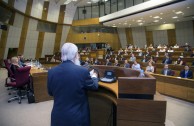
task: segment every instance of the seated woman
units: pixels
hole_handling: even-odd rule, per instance
[[[159,52],[157,50],[155,57],[159,57]]]
[[[185,63],[180,56],[175,63],[175,64],[180,65],[185,65]]]
[[[151,56],[149,60],[147,60],[149,61],[147,62],[156,63],[156,58],[153,56]]]
[[[174,52],[174,51],[171,47],[166,51],[169,52]]]
[[[130,65],[126,59],[124,62],[124,67],[126,68],[130,68]]]
[[[153,67],[151,62],[149,62],[147,67],[146,68],[145,72],[155,73],[154,72],[154,65]]]
[[[147,62],[147,58],[144,54],[143,57],[144,58],[140,61],[144,62]]]
[[[119,65],[118,60],[115,60],[114,66],[120,66],[120,63]]]
[[[12,57],[11,60],[11,64],[10,68],[13,73],[14,74],[15,74],[17,69],[20,68],[18,61],[18,58],[16,57]]]

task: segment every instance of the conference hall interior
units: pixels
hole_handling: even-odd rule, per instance
[[[90,120],[91,126],[194,126],[194,80],[193,76],[194,68],[194,0],[0,0],[0,126],[51,126],[51,113],[54,101],[52,96],[48,94],[47,86],[48,78],[48,71],[63,63],[61,49],[65,43],[74,43],[78,48],[80,66],[89,71],[94,70],[98,75],[98,90],[86,92],[90,110]],[[16,69],[11,66],[17,64],[19,68]],[[112,78],[107,79],[109,73]]]

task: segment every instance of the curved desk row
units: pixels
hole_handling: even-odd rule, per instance
[[[134,70],[116,67],[98,66],[92,66],[93,68],[98,69],[100,76],[102,76],[104,72],[103,71],[111,69],[115,71],[118,78],[118,81],[112,84],[110,84],[99,82],[99,87],[98,91],[88,91],[88,96],[90,108],[91,116],[91,126],[104,126],[108,125],[115,126],[115,125],[120,126],[143,126],[141,125],[148,126],[164,126],[165,119],[166,115],[166,101],[163,100],[159,94],[155,94],[156,90],[156,80],[150,75],[146,74],[146,78],[138,78],[139,72]],[[33,82],[34,92],[36,102],[40,102],[49,100],[54,99],[47,94],[47,72],[37,69],[32,69],[31,72],[33,78]],[[142,96],[147,95],[155,97],[150,97],[147,100],[146,97],[138,97],[135,99],[128,98],[135,95]],[[130,94],[126,96],[128,97],[123,97],[119,94]],[[122,75],[124,77],[118,77]],[[127,77],[131,75],[133,77]]]
[[[150,74],[152,75],[156,78],[157,82],[156,83],[156,90],[161,93],[167,95],[178,98],[192,102],[194,102],[194,79],[177,78],[177,77],[161,75],[162,74]]]

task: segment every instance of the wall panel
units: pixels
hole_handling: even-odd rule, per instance
[[[162,31],[156,30],[158,31],[153,31],[153,38],[154,46],[156,46],[160,44],[164,44],[168,45],[168,39],[167,30],[160,30]]]
[[[45,55],[52,55],[53,53],[54,48],[55,38],[56,34],[54,33],[45,33],[44,38],[43,44],[41,57],[45,57]]]
[[[125,48],[127,45],[127,40],[126,35],[125,28],[117,28],[118,33],[120,42],[122,48]]]
[[[194,47],[194,37],[193,33],[194,35],[193,31],[194,33],[193,28],[193,22],[191,21],[187,21],[185,22],[180,22],[175,24],[176,30],[176,38],[177,44],[182,45],[186,44],[184,43],[190,43],[188,44]]]
[[[146,37],[145,28],[143,27],[135,27],[137,28],[132,28],[132,32],[134,45],[138,46],[139,47],[145,47],[143,46],[148,43],[146,41]]]
[[[132,46],[134,42],[133,41],[132,29],[130,28],[126,28],[126,34],[127,42],[128,44],[132,44]]]
[[[54,1],[50,1],[49,4],[48,11],[47,20],[50,21],[54,22],[58,22],[59,13],[60,9],[60,4],[58,4]]]
[[[24,13],[25,13],[27,4],[27,0],[15,0],[14,6],[14,8]],[[13,0],[13,1],[14,1],[14,0]]]
[[[147,45],[149,46],[151,43],[154,47],[153,38],[153,32],[151,31],[146,31],[146,37]]]
[[[167,30],[168,38],[168,45],[173,46],[176,44],[176,34],[175,29],[170,29],[172,30]]]
[[[38,0],[33,0],[31,14],[31,16],[38,18],[41,18],[43,9],[43,5],[44,1]]]
[[[39,32],[37,31],[36,30],[38,21],[33,19],[30,19],[29,22],[28,30],[27,32],[26,41],[24,49],[24,53],[23,53],[25,58],[30,58],[34,59],[35,57],[37,45]]]
[[[60,50],[62,46],[65,42],[68,42],[67,39],[68,34],[70,30],[70,26],[63,26],[62,34],[61,39],[60,46]]]

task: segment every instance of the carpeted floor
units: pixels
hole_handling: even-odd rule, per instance
[[[16,100],[10,103],[7,103],[7,101],[11,96],[8,95],[8,92],[4,86],[5,80],[7,74],[5,69],[0,69],[0,126],[50,126],[50,115],[53,103],[53,101],[50,101],[33,104],[28,104],[27,99],[22,100],[22,104],[18,104]],[[167,111],[166,126],[194,126],[194,104],[173,98],[165,96],[164,97],[167,101]]]

